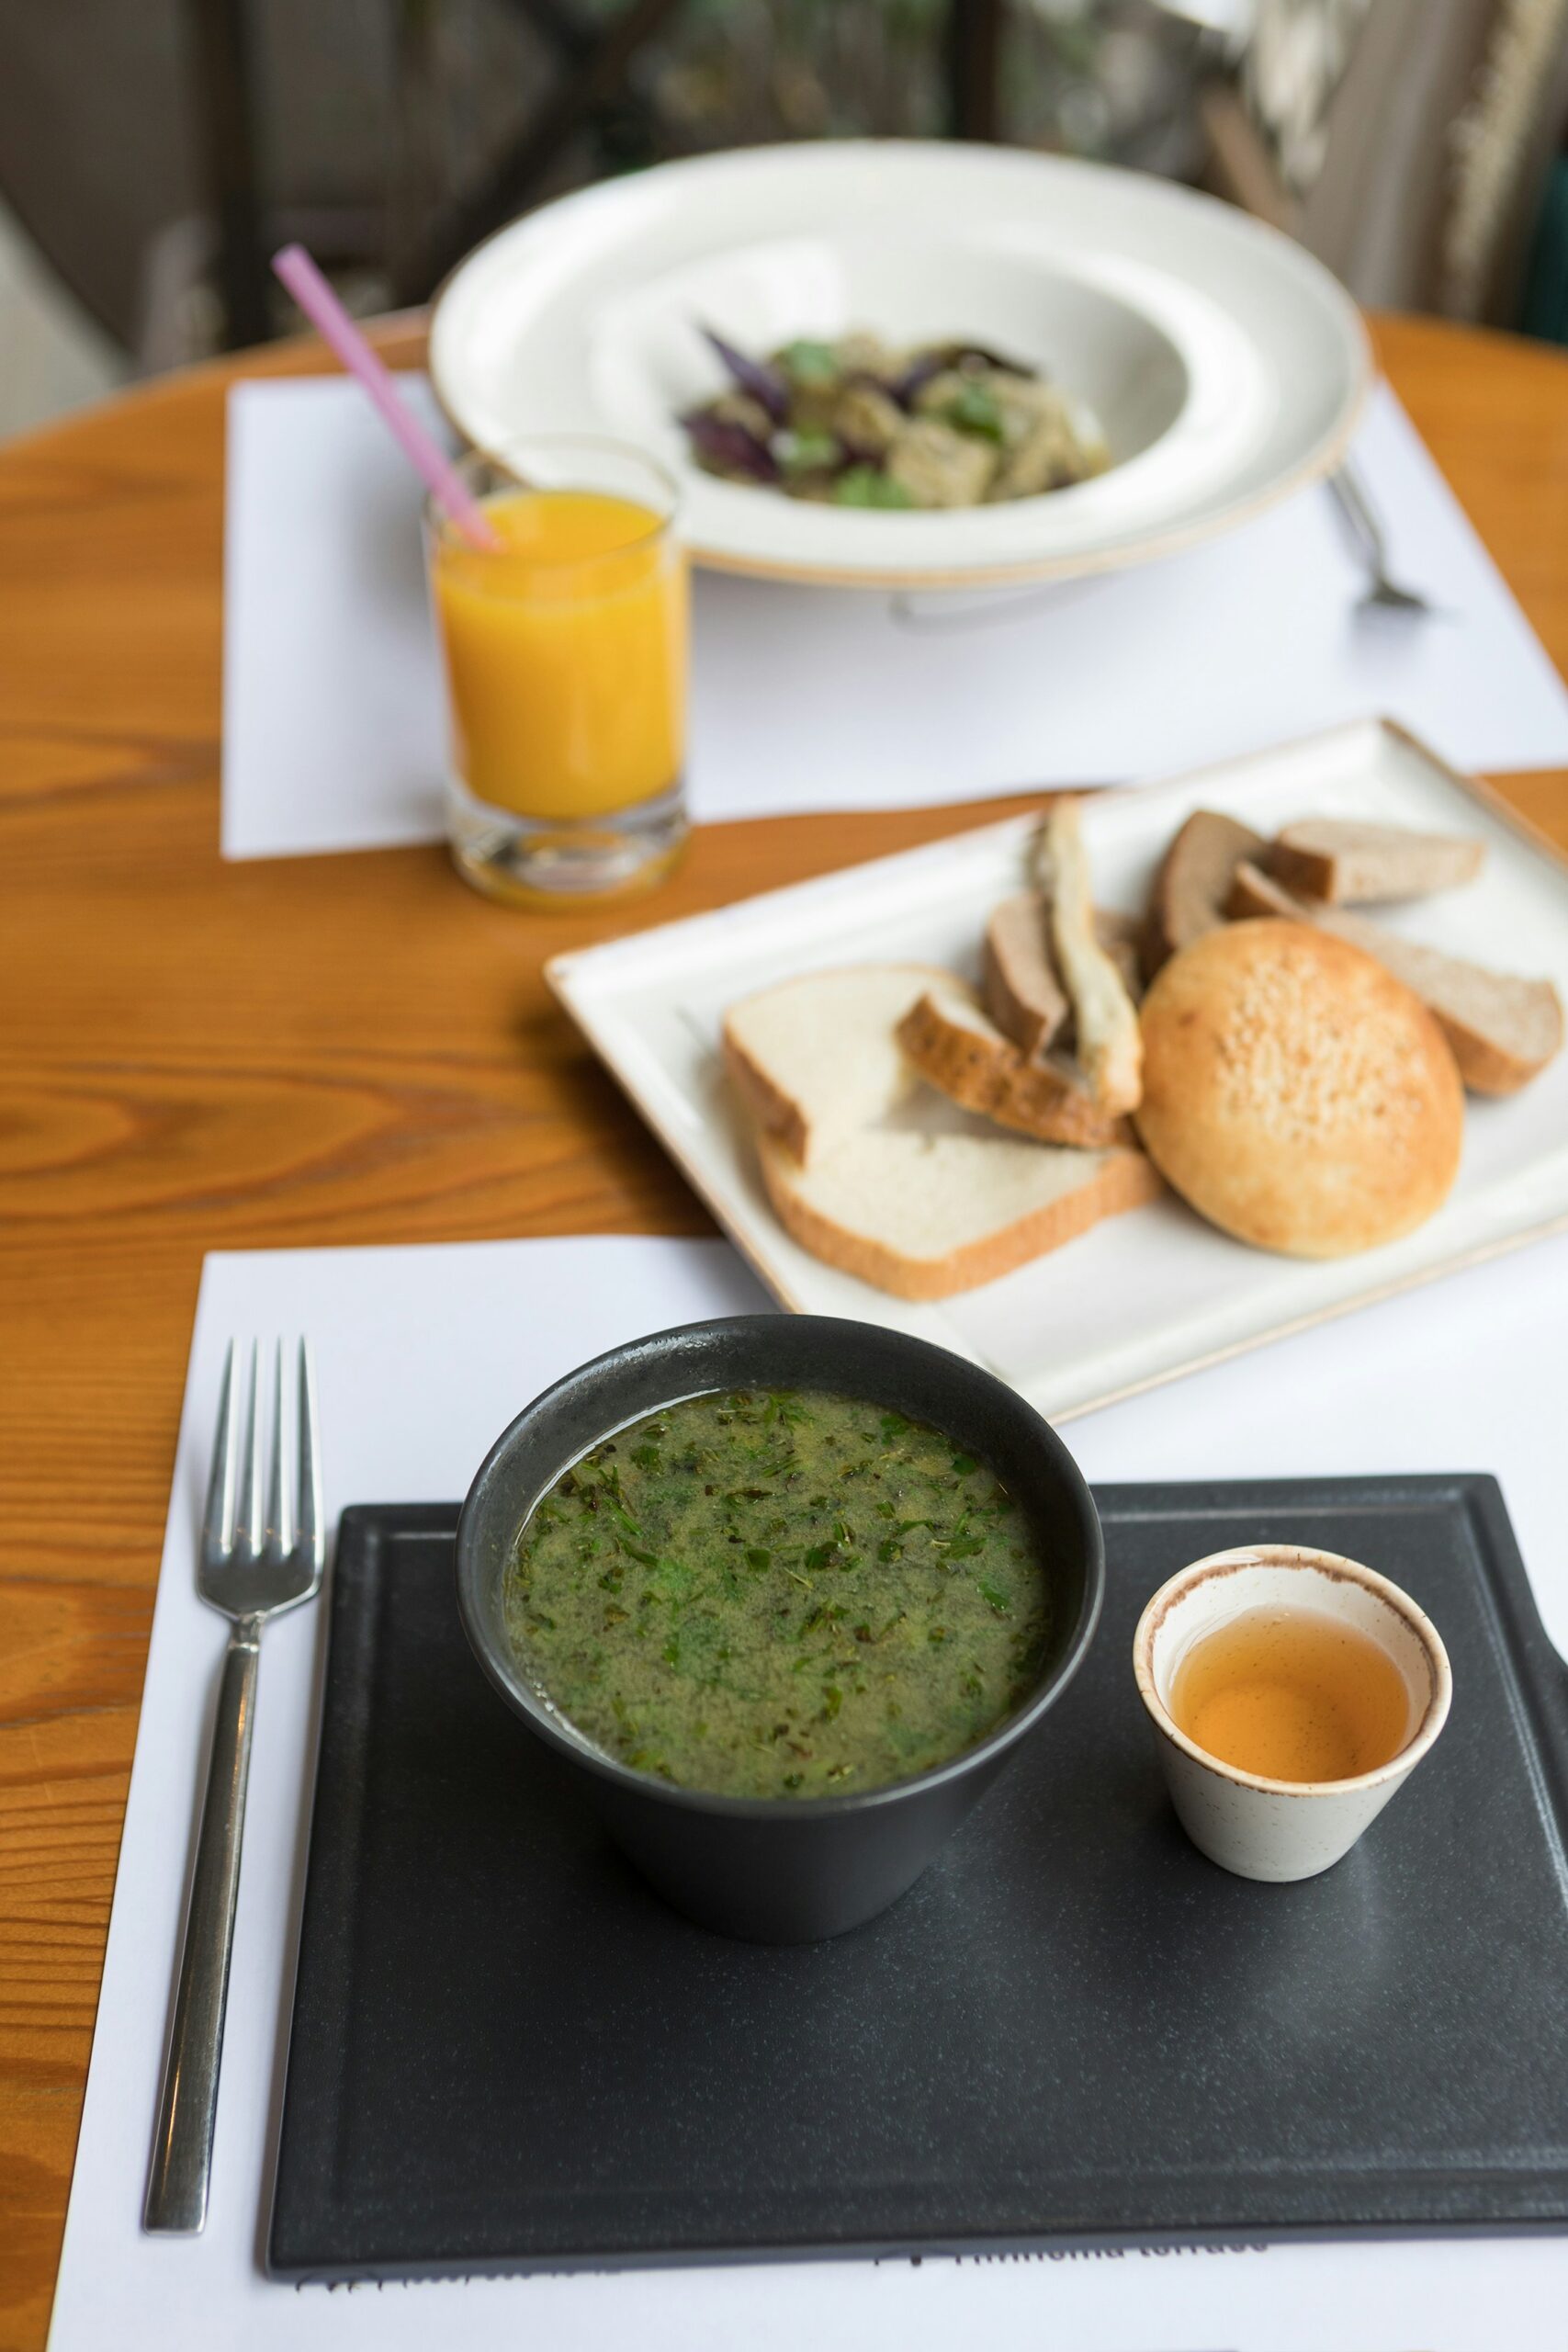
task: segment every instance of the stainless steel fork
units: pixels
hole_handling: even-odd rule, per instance
[[[1431,616],[1437,609],[1422,593],[1396,584],[1389,575],[1386,541],[1382,525],[1353,464],[1348,458],[1328,477],[1327,485],[1353,535],[1369,583],[1358,607],[1361,610],[1384,610],[1416,616]]]
[[[206,2216],[262,1628],[267,1618],[311,1598],[320,1589],[324,1545],[314,1378],[308,1341],[299,1350],[297,1455],[292,1509],[285,1461],[283,1351],[279,1342],[274,1368],[274,1426],[265,1517],[262,1487],[258,1351],[251,1347],[248,1411],[241,1455],[234,1344],[228,1349],[201,1543],[197,1589],[204,1600],[234,1621],[222,1671],[169,2048],[166,2057],[142,2225],[151,2233],[199,2233]]]

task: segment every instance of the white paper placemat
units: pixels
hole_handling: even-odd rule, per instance
[[[103,1984],[51,2343],[56,2352],[424,2352],[434,2339],[484,2352],[547,2345],[552,2352],[785,2352],[948,2351],[972,2342],[1087,2352],[1562,2352],[1568,2238],[1526,2238],[951,2261],[789,2265],[332,2290],[275,2286],[259,2272],[310,1796],[309,1734],[326,1612],[319,1607],[280,1621],[264,1644],[209,2222],[200,2240],[147,2240],[138,2230],[191,1826],[223,1627],[194,1597],[193,1553],[223,1349],[231,1332],[311,1330],[318,1351],[327,1502],[453,1498],[519,1404],[573,1363],[638,1332],[764,1302],[724,1243],[619,1238],[220,1255],[204,1271]],[[1354,1327],[1324,1329],[1074,1424],[1069,1442],[1095,1480],[1490,1468],[1500,1476],[1550,1633],[1568,1646],[1568,1582],[1561,1505],[1562,1398],[1568,1390],[1568,1238],[1369,1311]]]
[[[990,602],[982,625],[975,600],[919,599],[918,630],[899,623],[886,596],[784,587],[699,572],[695,583],[690,789],[698,820],[953,803],[1037,786],[1114,781],[1179,770],[1372,713],[1395,716],[1460,768],[1491,773],[1568,764],[1568,692],[1391,390],[1377,388],[1355,448],[1357,463],[1387,526],[1394,573],[1440,602],[1442,616],[1424,622],[1354,612],[1364,579],[1326,490],[1316,486],[1222,540],[1156,565]],[[231,858],[382,846],[439,836],[444,744],[439,672],[423,586],[418,485],[355,384],[333,378],[242,383],[230,391],[224,674],[222,850]],[[403,382],[432,418],[429,390],[417,377]]]

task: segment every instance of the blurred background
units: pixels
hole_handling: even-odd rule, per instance
[[[19,432],[122,382],[288,332],[297,324],[265,263],[285,238],[307,241],[361,314],[422,302],[456,259],[494,226],[568,188],[678,155],[765,141],[869,134],[978,138],[1100,159],[1205,187],[1281,227],[1319,254],[1365,304],[1427,311],[1568,341],[1568,0],[0,0],[0,435]]]

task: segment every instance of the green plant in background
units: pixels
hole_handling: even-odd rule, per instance
[[[1545,192],[1527,276],[1524,301],[1519,323],[1523,333],[1562,345],[1568,345],[1568,156],[1555,162]]]
[[[855,135],[932,135],[942,128],[939,51],[947,0],[687,0],[664,40],[651,46],[637,77],[671,132],[692,148],[718,148],[779,138]]]
[[[829,136],[941,136],[948,129],[944,54],[951,0],[686,0],[665,34],[636,62],[633,77],[640,96],[680,150],[693,152],[791,138]],[[1190,29],[1132,0],[1013,0],[1005,26],[999,74],[1000,135],[1010,142],[1187,173],[1195,165],[1198,45]],[[599,14],[614,15],[620,0],[597,0]]]

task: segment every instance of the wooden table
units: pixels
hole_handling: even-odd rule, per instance
[[[435,848],[225,866],[217,855],[223,392],[235,372],[294,373],[321,364],[311,347],[284,346],[245,365],[194,370],[0,451],[0,2346],[36,2346],[45,2335],[91,2038],[200,1262],[206,1250],[606,1231],[703,1232],[709,1220],[547,996],[543,955],[989,820],[1010,805],[727,825],[704,831],[658,903],[621,917],[521,917],[473,896]],[[1502,338],[1393,319],[1375,329],[1382,364],[1560,667],[1568,671],[1568,356]],[[1506,780],[1509,799],[1568,845],[1568,773]],[[419,358],[418,322],[391,322],[382,344],[401,363]]]

